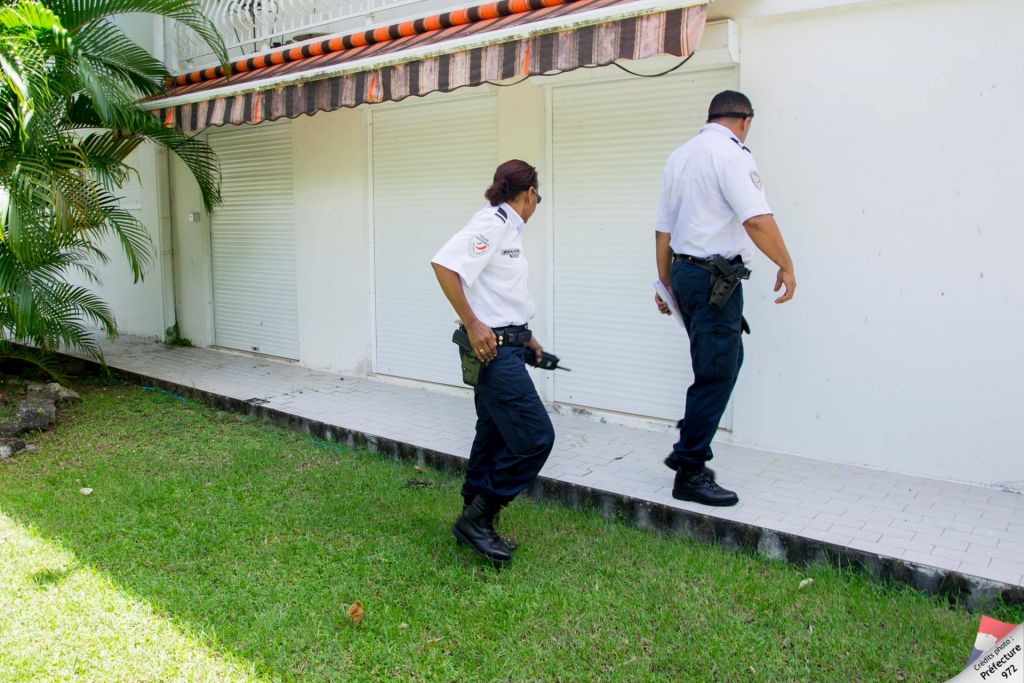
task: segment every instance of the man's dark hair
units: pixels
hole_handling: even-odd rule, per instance
[[[716,94],[709,105],[708,116],[709,122],[717,118],[736,118],[741,119],[753,116],[753,107],[748,97],[737,91],[726,90]]]

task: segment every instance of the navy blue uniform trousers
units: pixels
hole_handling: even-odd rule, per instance
[[[475,389],[475,403],[477,416],[476,435],[471,451],[462,493],[468,503],[478,493],[502,503],[508,503],[532,483],[548,458],[554,443],[554,430],[549,417],[538,395],[524,363],[524,352],[532,353],[521,346],[499,346],[497,356],[482,369],[479,384]]]
[[[727,405],[743,361],[742,328],[743,295],[742,284],[738,285],[722,311],[708,304],[711,287],[711,274],[700,266],[678,261],[672,267],[671,278],[672,290],[680,309],[689,338],[694,381],[687,391],[684,418],[679,422],[680,440],[674,445],[670,460],[682,471],[698,471],[713,457],[711,443]]]

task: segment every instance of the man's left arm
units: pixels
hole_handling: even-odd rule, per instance
[[[752,158],[748,155],[740,155],[720,170],[720,182],[725,198],[757,248],[761,251],[779,267],[774,292],[786,287],[784,293],[774,301],[779,305],[792,299],[796,284],[792,261],[765,196],[760,175]]]

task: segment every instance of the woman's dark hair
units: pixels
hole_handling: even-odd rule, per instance
[[[505,162],[497,167],[492,184],[485,193],[486,198],[492,206],[497,206],[514,198],[522,192],[538,186],[538,177],[536,168],[521,160],[514,159]]]

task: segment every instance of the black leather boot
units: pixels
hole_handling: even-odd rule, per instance
[[[494,518],[500,509],[501,504],[478,495],[465,507],[462,514],[452,528],[452,532],[458,542],[470,545],[478,554],[496,564],[501,565],[511,560],[511,551],[507,544],[498,536],[493,527]]]
[[[678,464],[672,460],[672,456],[671,454],[665,458],[664,463],[668,468],[674,471],[678,471]],[[712,481],[716,481],[716,472],[712,468],[704,466],[704,470],[710,477]]]
[[[515,551],[518,546],[514,541],[507,537],[497,534],[500,540],[504,542],[511,552]],[[500,510],[495,516],[493,524],[496,526],[500,523]],[[470,501],[466,500],[462,511],[464,515],[466,510],[470,504]],[[459,541],[460,545],[463,542]]]
[[[734,505],[739,501],[736,493],[725,489],[718,485],[711,474],[705,468],[695,473],[677,470],[672,493],[673,498],[680,500],[696,502],[711,506],[729,506]]]

